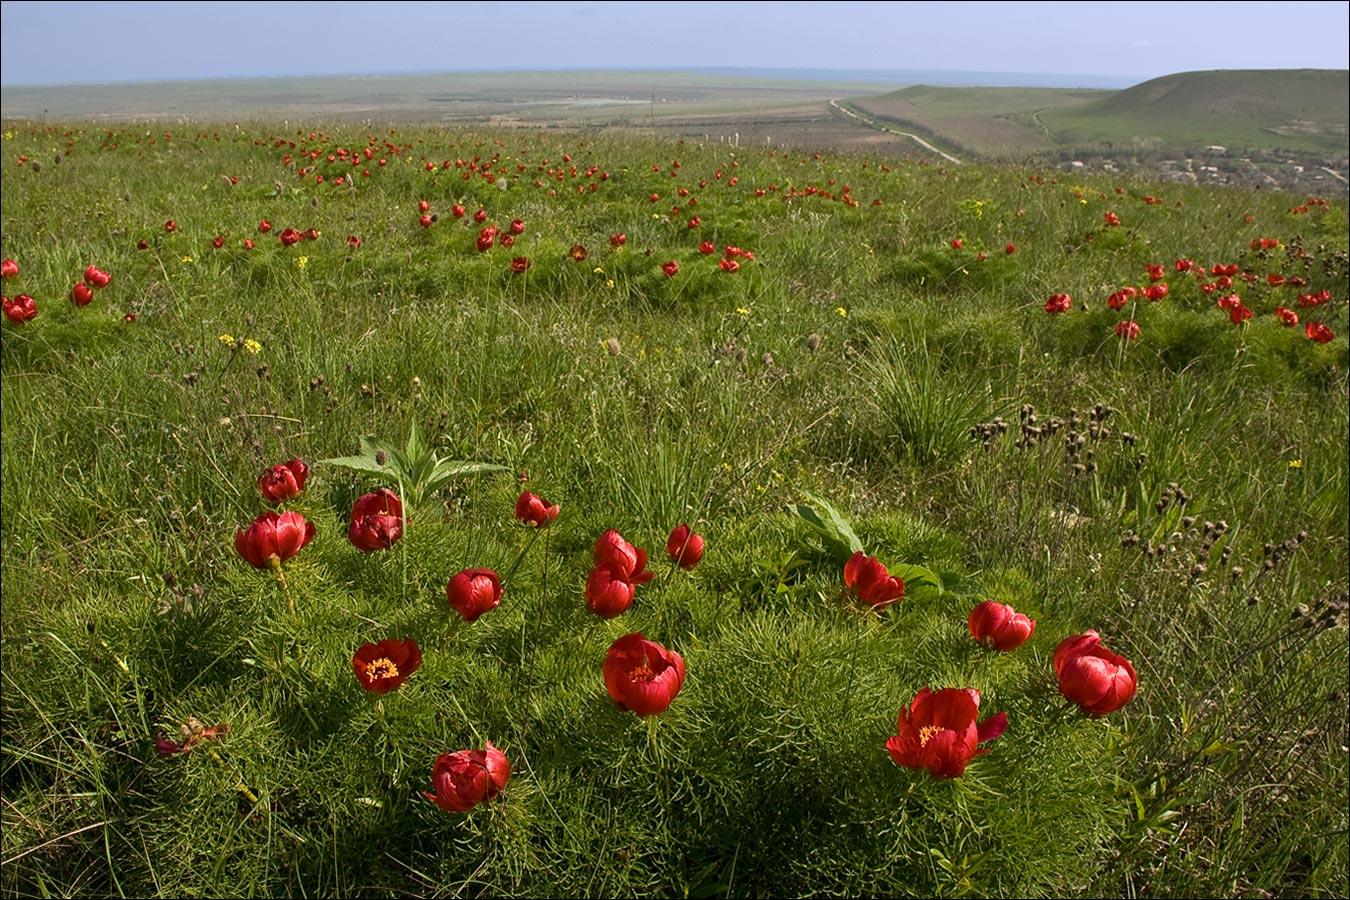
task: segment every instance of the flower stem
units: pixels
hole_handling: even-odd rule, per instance
[[[539,536],[540,532],[547,531],[547,526],[542,528],[535,527],[530,537],[518,553],[507,572],[500,582],[502,590],[504,591],[515,574],[524,558]]]
[[[303,660],[303,653],[299,637],[299,624],[297,610],[291,593],[283,572],[280,559],[274,556],[269,560],[276,575],[278,582],[287,601],[296,647],[297,660]]]

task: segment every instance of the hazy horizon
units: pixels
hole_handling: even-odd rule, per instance
[[[1266,5],[1210,2],[1181,5],[1161,2],[1074,4],[968,2],[880,3],[851,7],[815,2],[739,5],[731,17],[725,4],[678,2],[591,3],[568,8],[541,2],[403,3],[394,16],[362,3],[279,3],[268,0],[219,4],[36,3],[7,0],[0,5],[5,52],[0,59],[0,83],[7,87],[271,78],[560,71],[741,71],[758,78],[764,70],[841,74],[837,80],[878,80],[868,73],[943,73],[968,79],[946,83],[1023,86],[1123,87],[1177,72],[1218,69],[1350,69],[1350,4],[1342,2],[1281,3],[1276,12]]]

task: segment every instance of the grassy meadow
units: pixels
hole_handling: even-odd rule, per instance
[[[276,123],[68,126],[6,121],[0,146],[6,307],[32,296],[36,317],[2,321],[2,888],[5,896],[791,896],[1346,896],[1348,724],[1347,210],[1345,201],[978,167],[563,133]],[[897,765],[885,747],[922,688],[977,688],[980,720],[1006,712],[1007,729],[955,779]],[[601,670],[613,641],[635,631],[681,655],[688,674],[666,711],[642,718],[612,701]],[[1119,709],[1093,717],[1061,695],[1052,658],[1061,641],[1092,629],[1137,672],[1137,694]],[[268,510],[258,477],[294,457],[309,465],[303,491],[280,506],[314,524],[315,537],[274,571],[242,560],[235,536]],[[511,764],[504,790],[464,814],[428,801],[437,756],[493,743]],[[653,575],[621,615],[601,619],[586,604],[595,540],[610,528],[647,553]],[[396,691],[374,696],[353,675],[358,647],[387,639],[416,640],[424,660]],[[398,542],[364,553],[348,539],[353,504],[380,487],[405,499]],[[984,599],[1011,605],[1037,623],[1027,643],[1002,653],[975,642],[966,617]],[[844,561],[858,546],[907,582],[902,599],[876,609],[844,585]],[[447,581],[475,567],[500,574],[502,602],[469,623],[447,605]],[[699,565],[681,570],[663,552],[670,530],[686,521],[707,543]],[[513,517],[524,489],[561,507],[546,529]],[[433,460],[485,464],[433,482]],[[366,472],[329,462],[367,452]]]

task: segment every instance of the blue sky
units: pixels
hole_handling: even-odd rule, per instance
[[[898,3],[740,2],[410,2],[212,2],[135,3],[119,2],[0,2],[0,81],[7,85],[329,74],[540,69],[713,67],[932,70],[1117,76],[1123,85],[1178,71],[1227,68],[1350,68],[1350,2],[1071,2],[1057,3],[915,2]]]

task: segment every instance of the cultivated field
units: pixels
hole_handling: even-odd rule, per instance
[[[2,124],[4,321],[0,322],[3,822],[0,885],[6,895],[1346,896],[1350,889],[1346,615],[1350,493],[1347,453],[1347,209],[1343,198],[1158,183],[1119,175],[778,149],[685,122],[683,142],[553,128],[398,124],[320,123],[312,109],[289,122]],[[716,115],[712,94],[688,100],[687,119]],[[640,90],[626,95],[635,118],[653,106]]]

